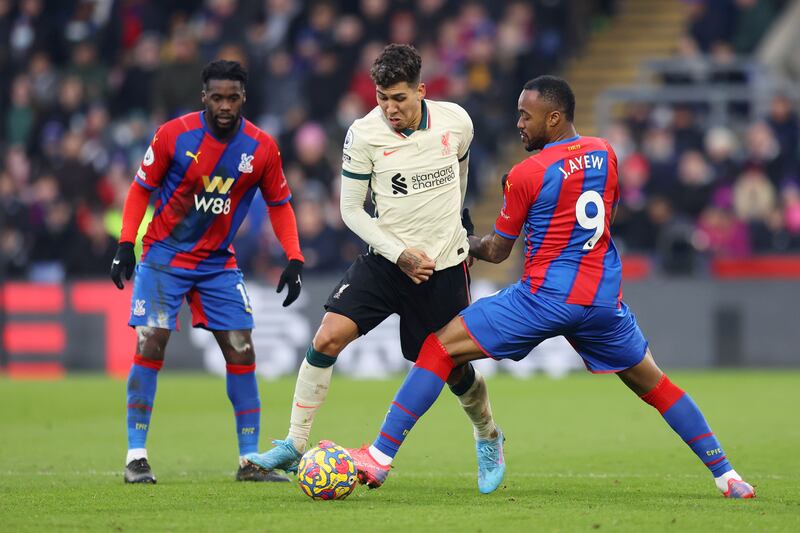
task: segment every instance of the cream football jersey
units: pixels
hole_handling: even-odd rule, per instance
[[[456,265],[466,258],[469,249],[466,231],[462,228],[460,214],[463,200],[461,190],[460,162],[467,158],[473,135],[472,121],[466,111],[455,103],[423,100],[420,127],[416,130],[395,131],[385,118],[379,106],[364,117],[354,122],[347,133],[343,148],[342,179],[370,180],[378,225],[385,232],[402,242],[406,248],[419,248],[436,261],[436,271]]]

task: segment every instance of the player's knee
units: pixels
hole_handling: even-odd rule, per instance
[[[446,382],[455,365],[454,361],[436,334],[430,334],[423,343],[418,357],[415,366],[427,369]]]
[[[244,331],[231,331],[217,337],[218,343],[225,359],[228,364],[237,365],[251,365],[255,363],[255,355],[250,334]]]
[[[465,364],[454,367],[447,380],[448,386],[455,395],[460,396],[467,392],[472,386],[476,379],[475,369],[470,362]]]
[[[159,361],[164,359],[165,348],[170,335],[170,330],[162,328],[149,327],[145,326],[136,326],[137,342],[137,354],[145,358]]]
[[[312,348],[316,351],[331,357],[335,357],[349,344],[349,339],[330,328],[320,328],[315,335],[312,344]]]

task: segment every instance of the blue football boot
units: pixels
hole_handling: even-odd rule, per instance
[[[484,440],[480,439],[476,440],[476,446],[478,462],[478,486],[480,493],[487,494],[496,490],[502,481],[506,468],[503,449],[505,438],[502,431],[498,426],[496,438]]]
[[[302,455],[294,446],[292,439],[288,438],[285,440],[272,440],[273,448],[264,453],[254,453],[244,456],[246,460],[262,468],[269,470],[281,469],[287,472],[296,473],[300,459]]]

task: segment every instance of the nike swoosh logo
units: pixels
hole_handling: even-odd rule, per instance
[[[384,156],[388,156],[398,151],[400,148],[397,149],[389,151],[385,151],[384,149],[383,154]]]
[[[120,260],[116,259],[115,258],[112,262],[112,264],[116,265],[120,263]]]

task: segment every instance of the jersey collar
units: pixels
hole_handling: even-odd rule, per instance
[[[542,148],[545,149],[549,147],[573,142],[579,139],[581,135],[575,135],[575,136],[559,141],[547,144]]]
[[[430,115],[424,98],[421,102],[421,116],[420,123],[416,130],[408,128],[401,131],[395,131],[399,134],[404,137],[408,137],[416,131],[421,130],[425,130],[430,128]]]

